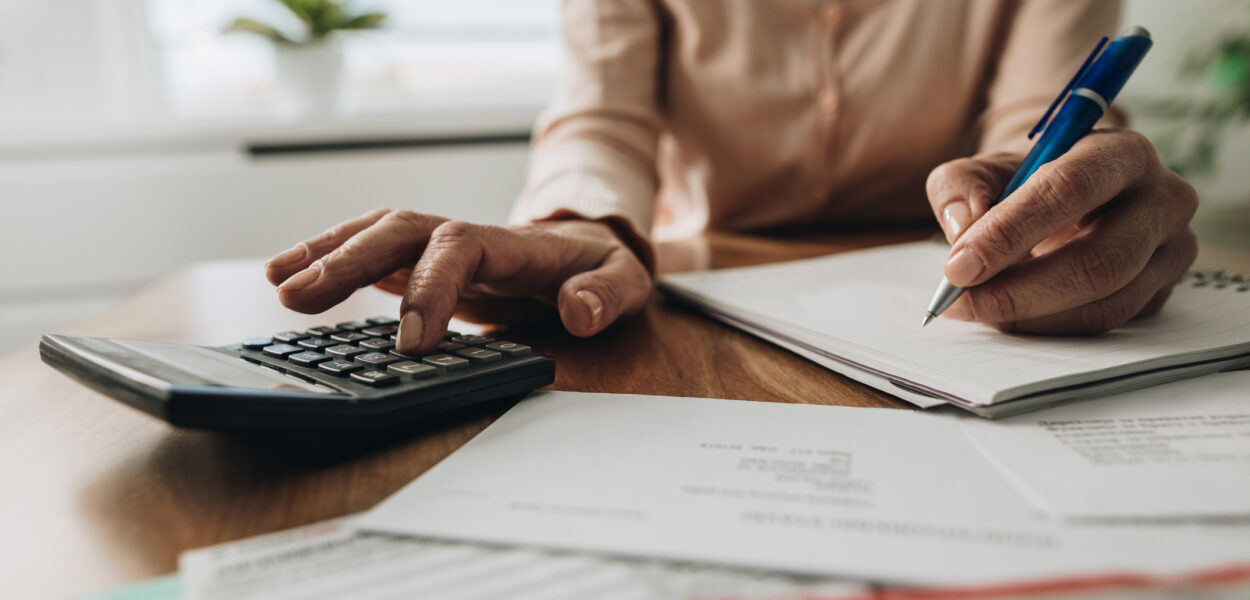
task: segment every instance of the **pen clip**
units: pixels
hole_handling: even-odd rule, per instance
[[[1108,37],[1104,36],[1100,40],[1073,77],[1059,94],[1046,111],[1040,120],[1027,135],[1028,139],[1032,139],[1037,133],[1045,128],[1049,121],[1054,111],[1067,96],[1074,86],[1077,81],[1083,76],[1097,56],[1109,41]]]

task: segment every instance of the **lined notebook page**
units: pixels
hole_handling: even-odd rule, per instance
[[[942,243],[920,242],[783,264],[668,276],[665,283],[728,310],[745,311],[811,334],[807,340],[831,352],[913,383],[937,389],[975,403],[991,403],[993,399],[1052,388],[1119,372],[1126,373],[1201,359],[1206,351],[1240,346],[1240,352],[1250,352],[1250,292],[1181,285],[1160,314],[1097,337],[1044,337],[1005,334],[985,325],[940,319],[923,328],[918,324],[941,272],[948,249]]]

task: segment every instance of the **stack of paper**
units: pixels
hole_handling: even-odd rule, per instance
[[[735,326],[795,350],[844,375],[926,407],[947,401],[987,417],[1001,417],[1072,400],[1096,397],[1208,373],[1250,366],[1250,293],[1237,286],[1179,285],[1161,314],[1135,322],[1102,336],[1073,338],[1006,335],[984,325],[939,319],[923,329],[919,322],[949,248],[944,244],[921,242],[770,265],[670,275],[661,278],[660,286],[673,296]]]
[[[906,599],[918,593],[950,598],[1168,598],[1200,593],[1207,598],[1238,598],[1250,590],[1250,373],[1237,371],[996,422],[916,412],[687,398],[545,392],[523,401],[461,449],[368,514],[185,553],[180,563],[184,599],[334,597],[768,599],[866,600],[893,597],[881,582],[934,587],[896,592]]]
[[[902,411],[685,398],[545,392],[523,401],[472,441],[357,522],[366,530],[505,544],[695,561],[809,574],[924,585],[974,584],[1120,573],[1173,574],[1235,563],[1250,564],[1250,535],[1200,527],[1076,527],[1045,516],[966,439],[958,419]],[[1213,477],[1245,477],[1243,464],[1225,464],[1222,471],[1185,480],[1189,492],[1198,498],[1230,489]],[[1246,515],[1250,495],[1226,503]],[[1250,373],[1237,373],[1243,390],[1250,386]],[[1243,453],[1250,451],[1244,439],[1228,447]]]

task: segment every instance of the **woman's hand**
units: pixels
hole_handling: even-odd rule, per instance
[[[644,306],[652,288],[651,276],[637,257],[605,223],[569,220],[514,227],[479,225],[401,210],[380,209],[339,225],[272,258],[266,266],[268,280],[278,287],[279,300],[287,307],[305,313],[320,313],[350,296],[356,289],[371,284],[403,296],[397,350],[415,355],[433,350],[440,341],[450,319],[455,311],[487,305],[498,309],[500,299],[532,299],[556,306],[564,326],[574,335],[589,336],[599,332],[623,314],[636,312]]]
[[[1124,130],[1098,130],[1083,138],[1068,153],[1038,169],[1029,180],[990,212],[987,205],[1003,189],[1024,157],[1004,154],[979,155],[946,163],[933,170],[926,185],[930,202],[952,246],[944,274],[952,284],[971,288],[942,315],[949,318],[981,321],[1009,331],[1046,334],[1100,333],[1158,311],[1197,254],[1197,239],[1188,225],[1199,202],[1192,186],[1160,163],[1150,142],[1139,134]]]

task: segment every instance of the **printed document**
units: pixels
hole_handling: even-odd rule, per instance
[[[421,536],[701,562],[877,581],[936,585],[1028,580],[1109,573],[1174,573],[1250,561],[1250,538],[1127,527],[1074,527],[1050,522],[967,441],[956,419],[908,411],[630,395],[541,392],[522,401],[472,441],[357,521],[362,529]]]
[[[1045,510],[1071,518],[1097,519],[1214,517],[1250,519],[1250,371],[1237,371],[1209,376],[1010,418],[993,424],[970,419],[962,424],[973,443]]]
[[[441,600],[499,599],[520,600],[673,600],[750,597],[777,600],[819,597],[826,600],[867,597],[866,586],[849,582],[718,568],[498,547],[356,532],[346,518],[183,553],[180,563],[184,600],[267,600],[435,598]]]

